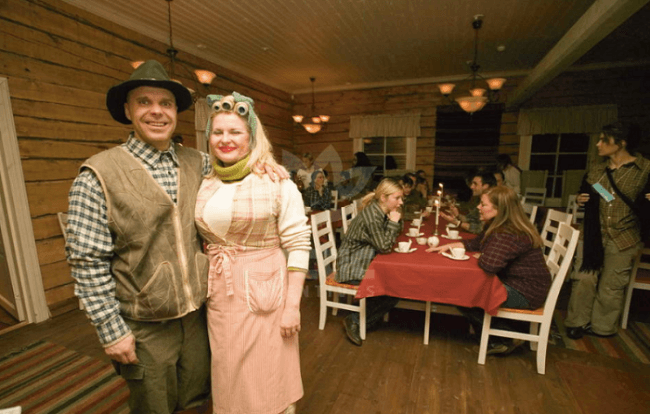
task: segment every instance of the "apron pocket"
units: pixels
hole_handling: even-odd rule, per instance
[[[257,271],[244,271],[245,278],[246,296],[248,307],[252,313],[261,314],[272,312],[279,308],[283,301],[284,279],[284,270],[281,268],[276,270],[267,272]]]

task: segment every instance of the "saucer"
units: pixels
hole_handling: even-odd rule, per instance
[[[464,255],[463,257],[458,259],[454,257],[450,254],[446,252],[443,252],[442,255],[451,259],[454,260],[462,261],[467,260],[470,258],[468,255]]]
[[[425,235],[423,234],[425,233],[421,232],[417,235],[411,235],[407,233],[406,236],[409,237],[419,237]]]
[[[458,240],[462,239],[462,236],[459,235],[457,238],[453,238],[447,235],[442,235],[442,237],[447,239],[454,240]]]
[[[417,247],[413,247],[415,248],[411,248],[409,251],[405,252],[403,252],[399,251],[396,247],[394,250],[395,252],[400,253],[411,253],[417,250]]]

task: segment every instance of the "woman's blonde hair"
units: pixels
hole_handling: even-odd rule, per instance
[[[517,195],[512,188],[502,186],[496,186],[488,189],[483,194],[487,196],[491,204],[496,208],[497,212],[496,216],[492,219],[485,233],[484,241],[491,233],[502,232],[528,236],[534,247],[542,247],[543,243],[538,231],[526,215]]]
[[[244,121],[249,137],[249,151],[250,157],[246,167],[248,167],[255,173],[260,174],[265,171],[261,168],[265,165],[271,167],[277,171],[284,169],[275,160],[273,153],[272,145],[261,122],[253,108],[253,100],[234,91],[233,94],[227,96],[213,95],[209,95],[207,100],[212,109],[206,127],[206,139],[210,140],[212,125],[215,117],[223,113],[231,113],[236,115]],[[217,160],[215,156],[210,150],[210,159],[214,164]],[[244,103],[248,105],[247,111],[241,109]],[[207,176],[212,178],[216,174],[214,170]]]
[[[398,191],[403,191],[403,185],[396,179],[388,177],[381,180],[375,191],[368,194],[362,198],[362,209],[368,206],[373,200],[380,201],[382,195],[388,196]]]

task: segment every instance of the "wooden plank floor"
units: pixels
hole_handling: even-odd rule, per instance
[[[310,281],[303,300],[303,330],[300,338],[302,371],[305,395],[298,405],[298,412],[312,414],[331,413],[354,414],[397,413],[537,413],[560,414],[564,413],[610,414],[608,407],[630,406],[630,395],[638,399],[632,406],[648,407],[650,403],[650,366],[582,352],[550,347],[547,358],[546,375],[538,375],[535,368],[535,354],[528,349],[504,358],[488,357],[485,367],[478,364],[473,340],[468,333],[468,326],[461,316],[433,315],[430,345],[422,344],[424,313],[406,310],[391,311],[389,322],[382,325],[380,329],[369,333],[363,347],[353,346],[345,337],[341,323],[344,312],[333,317],[330,311],[324,331],[318,330],[318,298],[315,293],[314,282]],[[42,324],[27,326],[0,336],[0,355],[42,339],[50,341],[91,356],[106,360],[94,331],[81,311],[76,310],[56,317]],[[592,403],[588,413],[581,406],[578,390],[570,387],[573,382],[562,376],[561,364],[566,368],[568,363],[580,365],[584,371],[615,372],[617,378],[634,378],[635,393],[620,393],[608,396],[602,411],[595,411]],[[592,376],[586,376],[582,384],[594,389],[607,388],[608,384],[590,383]],[[603,381],[603,375],[593,377]]]

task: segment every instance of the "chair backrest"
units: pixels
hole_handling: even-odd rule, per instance
[[[522,191],[527,188],[537,188],[546,187],[548,174],[548,170],[525,170],[521,172],[521,176],[520,178]]]
[[[563,283],[571,266],[580,235],[580,231],[572,228],[571,226],[565,223],[560,223],[557,234],[553,243],[549,254],[546,260],[546,264],[551,274],[552,282],[544,307],[544,314],[553,312]]]
[[[336,271],[336,260],[337,256],[336,241],[332,225],[330,209],[311,215],[312,236],[315,248],[319,278],[319,284],[324,290],[327,273],[326,269],[328,265],[332,265],[332,271]]]
[[[547,257],[559,230],[560,222],[570,226],[572,222],[572,216],[571,214],[552,209],[549,209],[544,224],[542,228],[541,237],[544,244],[544,255]]]
[[[585,170],[564,170],[562,173],[562,196],[561,205],[567,205],[569,197],[576,194],[579,190],[583,179],[585,174]]]
[[[577,201],[577,194],[573,194],[568,197],[568,202],[566,212],[572,214],[573,218],[572,219],[572,224],[577,224],[584,219],[584,206],[578,206]]]
[[[362,207],[362,199],[355,199],[353,202],[353,203],[355,206],[355,207],[357,214],[361,211]]]
[[[522,203],[522,206],[524,211],[529,218],[531,223],[535,224],[536,216],[537,216],[538,206],[527,203]]]
[[[58,212],[57,215],[59,223],[60,228],[62,232],[64,239],[64,241],[67,241],[67,237],[66,230],[68,219],[68,214],[63,212]]]
[[[331,190],[331,195],[332,199],[333,209],[337,209],[338,207],[338,190]]]
[[[540,206],[544,206],[546,195],[546,187],[529,187],[525,189],[524,197],[527,203]]]
[[[341,215],[343,230],[343,234],[347,233],[347,230],[351,221],[357,216],[357,212],[356,207],[353,203],[345,206],[341,208]]]

